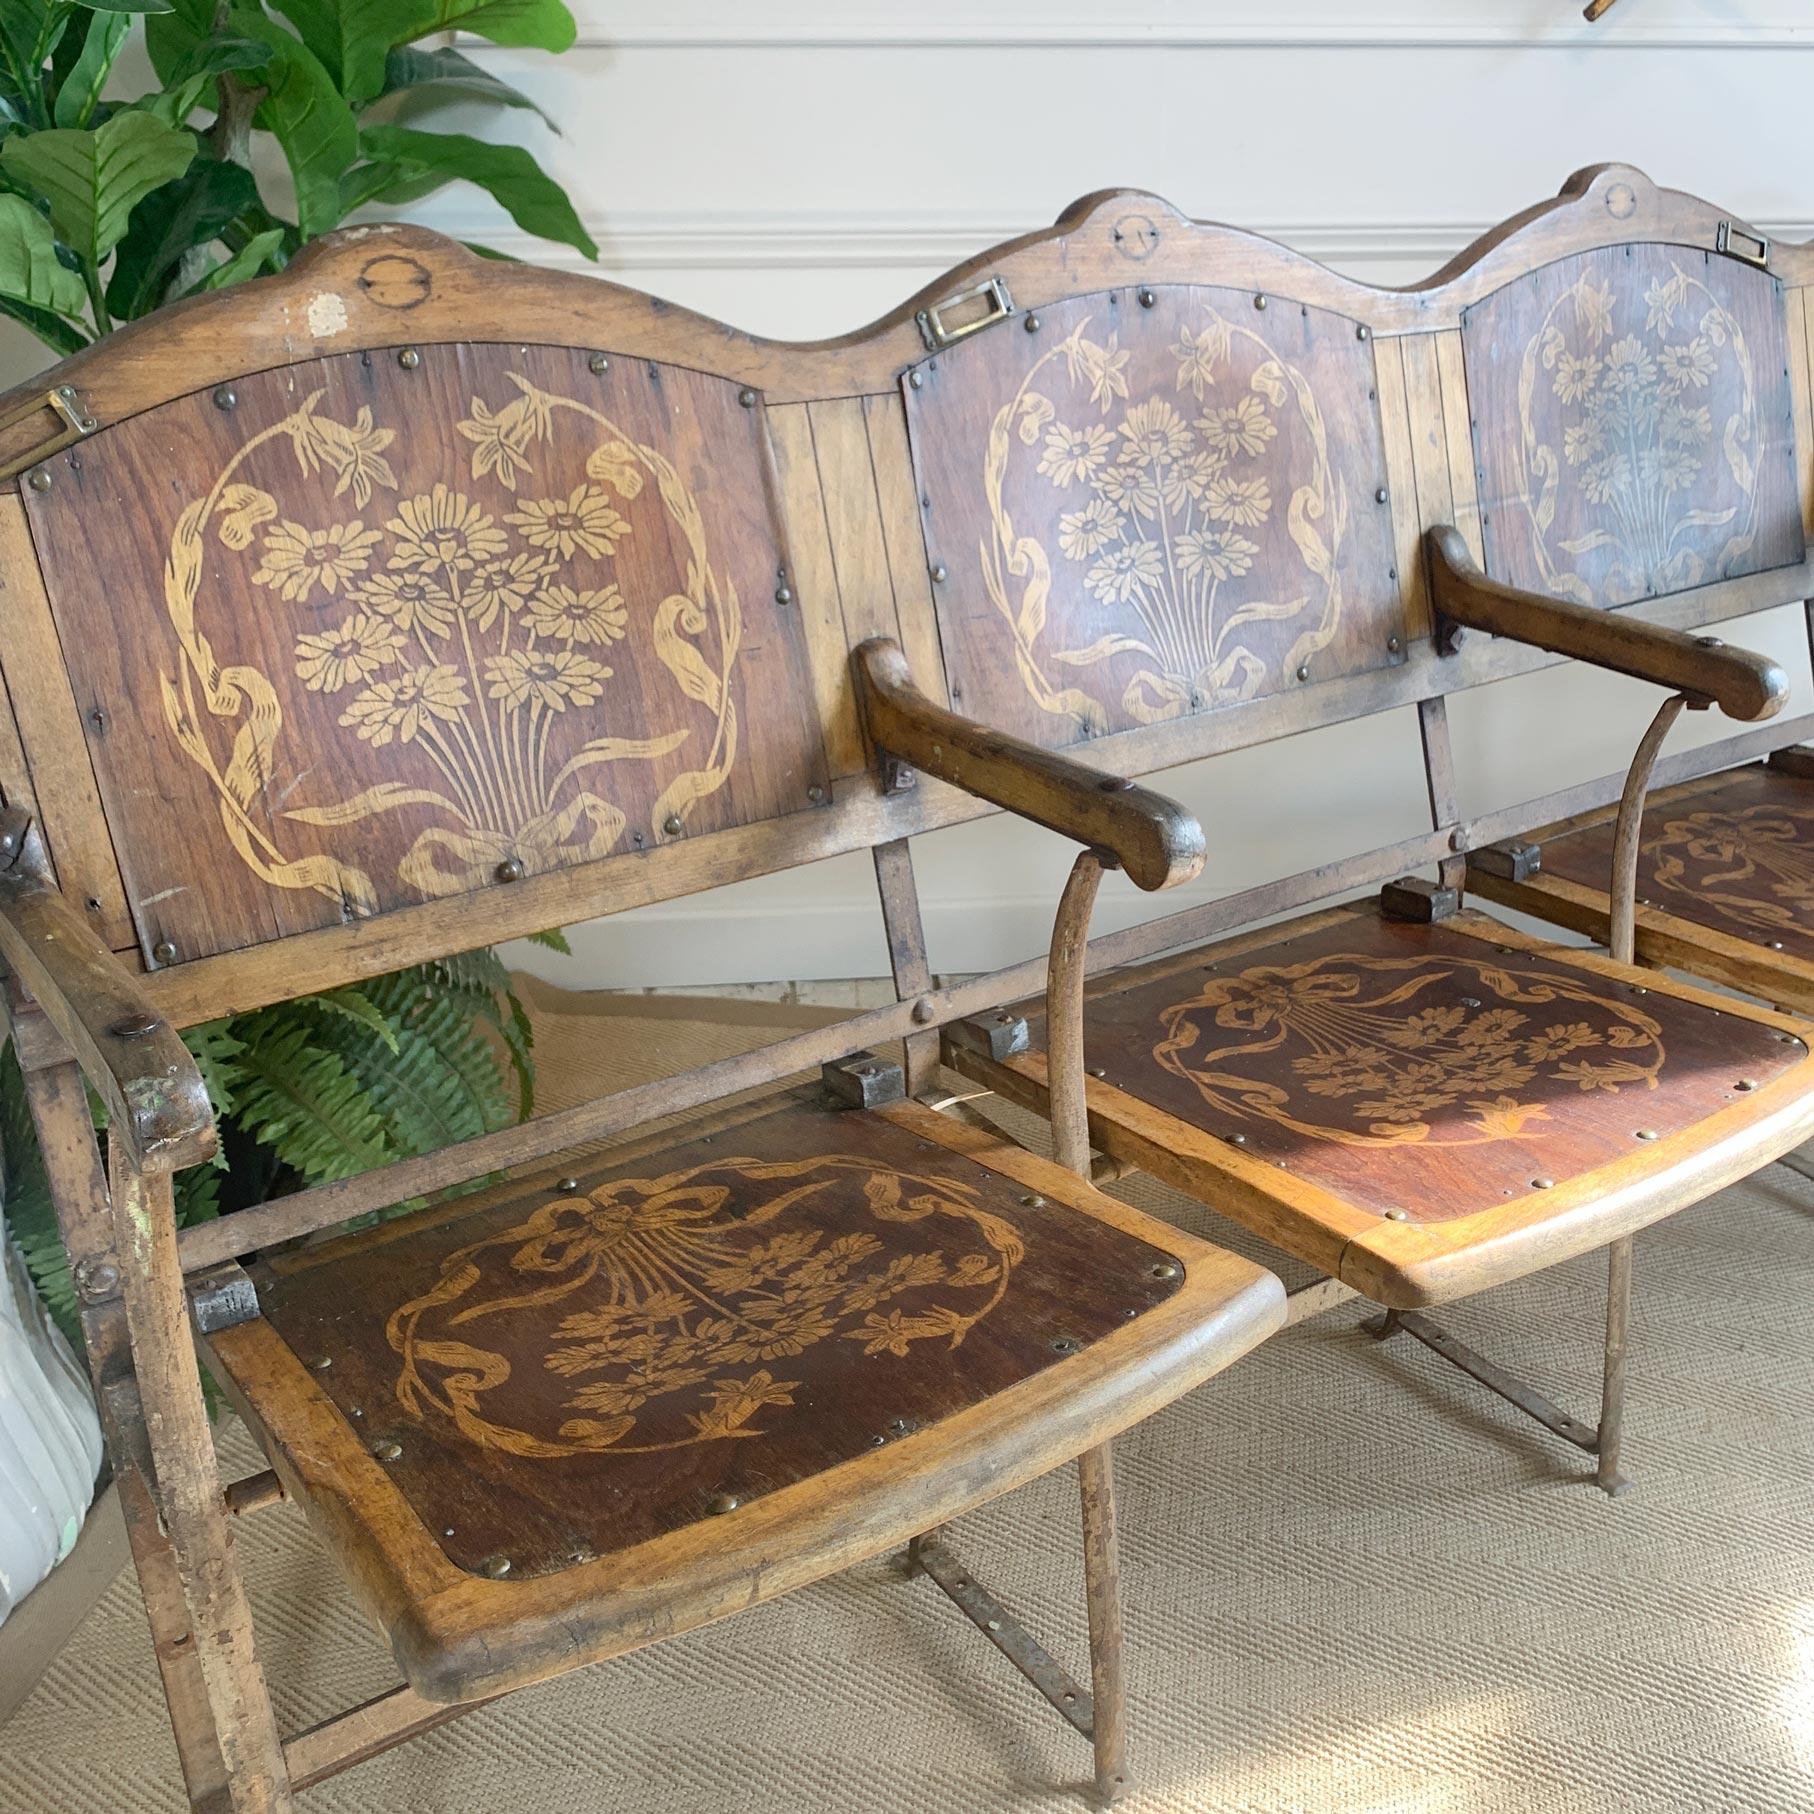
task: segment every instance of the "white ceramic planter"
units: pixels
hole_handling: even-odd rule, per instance
[[[87,1380],[61,1334],[48,1319],[13,1246],[0,1237],[0,1623],[73,1547],[89,1508],[102,1456],[100,1430]]]

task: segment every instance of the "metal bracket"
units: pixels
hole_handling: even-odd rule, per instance
[[[1761,268],[1767,267],[1770,253],[1770,241],[1765,237],[1756,234],[1730,220],[1722,219],[1716,229],[1716,251],[1720,253]]]
[[[1516,839],[1501,844],[1486,846],[1468,853],[1468,865],[1484,874],[1513,882],[1525,882],[1542,870],[1541,845]]]
[[[998,1010],[949,1023],[943,1031],[954,1045],[999,1061],[1028,1050],[1031,1044],[1027,1019],[1008,1010]]]
[[[928,351],[937,351],[1008,318],[1015,310],[1005,279],[992,276],[984,282],[916,312],[916,321]],[[949,312],[966,303],[980,300],[986,305],[980,314],[952,325],[945,320]]]
[[[255,1285],[243,1268],[235,1262],[227,1262],[198,1274],[188,1287],[192,1320],[200,1334],[209,1335],[258,1318],[262,1314]]]
[[[1384,917],[1419,923],[1437,923],[1459,911],[1460,897],[1456,889],[1415,877],[1403,877],[1383,885],[1379,899]]]
[[[910,792],[917,787],[918,774],[913,767],[891,756],[883,755],[879,759],[879,776],[882,793],[890,796]]]
[[[99,424],[76,389],[68,384],[45,391],[39,399],[27,401],[0,419],[0,434],[30,419],[41,410],[48,410],[61,425],[47,438],[19,454],[0,456],[0,479],[12,477],[96,430]]]
[[[834,1100],[846,1107],[865,1109],[904,1099],[906,1094],[904,1071],[900,1065],[867,1051],[821,1065],[822,1084]]]

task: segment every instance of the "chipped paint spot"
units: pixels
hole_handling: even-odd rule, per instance
[[[348,325],[348,314],[344,300],[337,292],[321,291],[311,297],[308,304],[307,315],[310,334],[318,340],[345,331]]]

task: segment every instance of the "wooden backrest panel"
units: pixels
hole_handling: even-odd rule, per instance
[[[775,602],[789,562],[773,495],[762,417],[732,381],[677,367],[558,348],[468,344],[334,355],[251,376],[150,409],[44,464],[26,505],[141,945],[192,958],[807,809],[826,781],[798,613]]]
[[[1487,571],[1510,583],[1592,604],[1611,605],[1800,562],[1804,552],[1797,479],[1785,289],[1767,270],[1713,251],[1669,244],[1626,244],[1566,257],[1523,276],[1463,312],[1463,337]]]
[[[913,367],[905,394],[951,693],[959,708],[1034,741],[1062,745],[1401,661],[1406,635],[1374,360],[1368,333],[1349,317],[1243,290],[1175,284],[1133,284],[1074,298],[1002,322]]]

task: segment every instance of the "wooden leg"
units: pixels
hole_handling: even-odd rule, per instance
[[[288,1814],[294,1806],[274,1715],[254,1644],[250,1608],[236,1559],[187,1320],[169,1175],[136,1172],[115,1149],[110,1157],[109,1182],[116,1233],[122,1249],[127,1324],[156,1480],[157,1507],[174,1566],[227,1780],[230,1807],[238,1814]]]
[[[1628,1236],[1612,1243],[1608,1250],[1608,1286],[1602,1403],[1599,1428],[1597,1483],[1608,1494],[1616,1497],[1630,1490],[1631,1483],[1620,1474],[1618,1466],[1622,1434],[1633,1253],[1632,1237]]]
[[[1079,1457],[1085,1574],[1091,1657],[1096,1792],[1099,1805],[1113,1804],[1128,1788],[1125,1684],[1115,1501],[1111,1445],[1105,1443]]]

